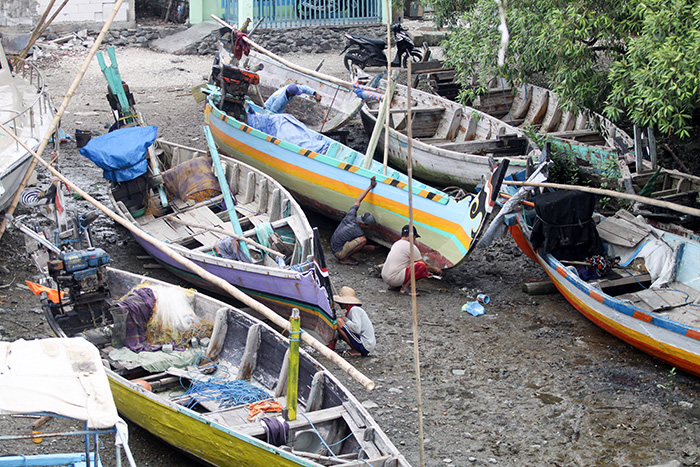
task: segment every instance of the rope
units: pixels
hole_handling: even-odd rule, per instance
[[[192,400],[186,405],[189,409],[202,402],[213,401],[218,403],[219,409],[223,409],[236,406],[253,403],[270,398],[270,395],[265,391],[244,380],[237,380],[231,381],[216,377],[211,377],[204,381],[193,382],[189,389],[182,396],[189,396]]]

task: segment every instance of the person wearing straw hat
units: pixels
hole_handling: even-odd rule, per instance
[[[362,250],[372,251],[375,247],[372,245],[367,245],[367,239],[364,232],[363,227],[374,225],[376,221],[371,213],[364,213],[361,217],[356,214],[363,200],[366,196],[376,185],[376,177],[372,177],[370,181],[370,185],[360,194],[332,235],[330,243],[330,247],[331,251],[341,264],[352,265],[357,265],[358,261],[353,258],[352,255]]]
[[[410,290],[411,268],[411,248],[412,246],[415,274],[415,280],[442,274],[440,269],[429,265],[423,261],[419,250],[415,244],[415,239],[420,237],[414,225],[413,234],[414,244],[410,244],[409,229],[409,225],[404,225],[401,234],[401,238],[394,243],[383,265],[381,275],[384,282],[394,289],[400,287],[400,293],[404,295],[408,295]]]
[[[365,310],[360,307],[361,302],[356,296],[354,289],[345,286],[340,289],[339,294],[334,295],[334,300],[345,312],[345,316],[337,316],[337,327],[339,336],[352,348],[346,353],[351,356],[366,356],[376,348],[376,342],[374,328]]]
[[[280,88],[276,91],[265,101],[264,105],[265,109],[275,113],[283,113],[285,110],[289,102],[297,95],[306,94],[314,96],[316,102],[321,102],[321,96],[313,89],[304,85],[298,85],[293,83]]]

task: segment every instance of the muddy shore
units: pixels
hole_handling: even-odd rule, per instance
[[[463,265],[447,271],[442,280],[419,281],[418,313],[423,421],[426,465],[476,465],[609,466],[700,465],[700,385],[697,378],[680,373],[605,333],[580,315],[559,295],[529,296],[521,291],[522,282],[543,279],[543,273],[506,237],[486,249],[476,250]],[[336,286],[349,285],[356,290],[376,328],[378,345],[373,357],[350,360],[378,385],[369,393],[328,363],[328,367],[365,403],[379,424],[411,463],[419,466],[418,416],[413,351],[411,299],[388,290],[372,266],[382,263],[388,250],[379,247],[376,252],[359,254],[359,266],[342,266],[329,258],[329,271]],[[202,82],[211,69],[211,57],[164,55],[144,49],[117,49],[121,75],[135,94],[137,108],[159,131],[159,136],[190,146],[203,147],[202,124],[203,107],[190,96],[190,88]],[[36,273],[21,247],[24,241],[16,231],[3,235],[0,259],[0,337],[5,340],[50,337],[50,331],[39,310],[39,303],[22,284]],[[70,136],[78,129],[104,133],[113,122],[105,96],[107,84],[94,61],[63,117],[63,128]],[[94,225],[95,242],[112,255],[115,267],[174,281],[166,272],[149,267],[152,261],[137,258],[145,254],[125,230],[102,216]],[[107,205],[106,184],[100,170],[79,155],[73,140],[61,146],[59,167],[63,173]],[[131,447],[139,464],[159,467],[195,465],[131,424]],[[85,55],[73,52],[43,59],[42,67],[57,106],[61,101]],[[477,293],[486,293],[492,298],[484,316],[476,317],[460,311],[463,303],[475,299]],[[310,212],[310,223],[319,227],[328,259],[329,239],[336,224]],[[31,444],[0,445],[0,454],[51,447]],[[0,429],[27,430],[31,419],[3,420]],[[361,124],[356,121],[350,134],[361,144]],[[339,57],[331,53],[323,66],[340,73],[331,63]],[[75,201],[78,210],[87,209],[85,201]],[[46,174],[40,174],[39,185],[49,183]],[[302,55],[286,57],[302,63]],[[31,215],[30,211],[19,209],[17,215]]]

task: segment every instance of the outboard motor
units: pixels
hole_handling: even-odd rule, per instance
[[[258,74],[253,72],[244,70],[235,66],[223,63],[218,59],[212,67],[212,77],[214,77],[221,91],[220,109],[241,122],[247,123],[247,116],[244,105],[246,95],[251,84],[256,85],[260,82]]]
[[[106,269],[111,260],[110,256],[100,248],[90,248],[85,250],[62,252],[57,255],[56,259],[49,261],[48,268],[49,274],[55,283],[57,290],[68,293],[58,303],[59,312],[54,314],[56,320],[62,329],[73,334],[78,333],[85,329],[104,325],[109,316],[109,307],[108,300],[111,296],[106,279]]]

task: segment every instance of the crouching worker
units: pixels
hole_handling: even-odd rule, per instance
[[[346,313],[345,317],[341,316],[337,317],[338,334],[351,348],[348,355],[365,357],[375,349],[376,344],[374,328],[365,310],[360,307],[361,301],[357,298],[354,290],[349,287],[345,286],[340,289],[340,293],[334,296],[334,300]]]
[[[331,251],[341,264],[352,265],[357,265],[358,261],[353,258],[352,255],[364,249],[370,251],[374,249],[374,245],[367,245],[367,240],[362,226],[370,226],[377,223],[371,213],[365,213],[361,216],[356,215],[363,200],[367,195],[376,185],[376,180],[373,176],[370,181],[370,185],[360,194],[332,235],[330,245]]]
[[[387,257],[382,269],[381,274],[382,278],[386,284],[393,288],[400,288],[400,293],[407,296],[410,292],[411,278],[411,257],[413,260],[416,281],[423,278],[443,275],[442,271],[438,268],[429,265],[422,260],[420,251],[415,244],[416,239],[420,236],[414,226],[413,229],[413,245],[410,241],[410,237],[409,224],[402,227],[401,238],[394,243]]]

